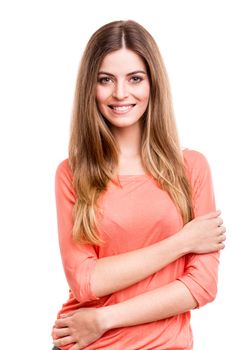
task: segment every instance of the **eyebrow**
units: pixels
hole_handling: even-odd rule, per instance
[[[144,71],[142,70],[136,70],[138,71],[134,71],[127,74],[127,76],[128,76],[140,73],[142,74],[146,74],[144,75],[148,74]],[[100,75],[100,74],[112,76],[114,77],[114,75],[108,72],[101,71],[97,73]]]

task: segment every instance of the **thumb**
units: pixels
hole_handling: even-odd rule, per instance
[[[208,219],[217,218],[221,213],[221,211],[219,210],[215,210],[217,211],[213,211],[201,216],[198,217],[201,219]]]

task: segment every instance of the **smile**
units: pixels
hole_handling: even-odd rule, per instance
[[[109,105],[109,107],[117,113],[122,114],[129,112],[135,105],[136,104],[129,104],[125,105]]]

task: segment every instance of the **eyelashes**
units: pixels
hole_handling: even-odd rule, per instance
[[[108,84],[112,82],[112,79],[108,77],[100,77],[102,78],[98,78],[98,83],[104,84]]]
[[[106,85],[110,84],[115,83],[115,79],[112,77],[102,77],[98,78],[98,83],[103,84],[101,85]],[[132,84],[137,84],[144,80],[145,79],[140,76],[136,75],[129,77],[129,82],[134,83]]]

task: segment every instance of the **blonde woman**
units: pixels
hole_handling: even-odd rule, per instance
[[[64,269],[70,290],[68,301],[64,303],[53,328],[54,349],[84,350],[150,350],[193,350],[192,332],[190,326],[190,310],[201,307],[215,299],[217,288],[217,273],[219,261],[219,251],[224,248],[225,232],[220,211],[216,211],[210,171],[206,158],[199,152],[180,148],[174,119],[167,75],[159,50],[154,40],[144,27],[133,21],[117,21],[105,25],[96,31],[88,42],[80,65],[75,96],[68,158],[59,165],[56,172],[56,194],[59,240]]]

